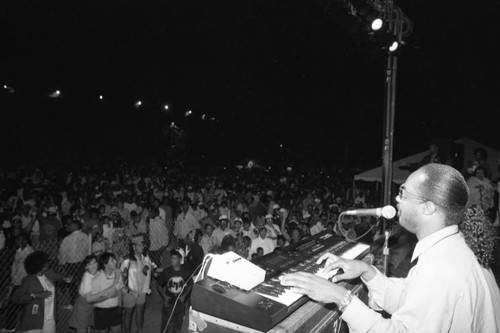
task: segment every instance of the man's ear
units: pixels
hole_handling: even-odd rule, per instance
[[[422,209],[422,213],[425,215],[431,215],[435,213],[437,209],[436,205],[432,202],[430,201],[426,201],[421,205]]]

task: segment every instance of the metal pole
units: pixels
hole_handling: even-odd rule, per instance
[[[395,111],[395,102],[397,59],[395,55],[389,53],[387,58],[385,84],[385,104],[384,133],[382,155],[383,153],[383,171],[382,180],[383,202],[383,206],[391,204],[392,196],[393,162],[393,142]],[[386,238],[384,243],[383,254],[383,264],[384,274],[388,275],[388,257],[389,253],[388,244],[389,233],[387,230],[386,220],[383,218],[383,232]]]

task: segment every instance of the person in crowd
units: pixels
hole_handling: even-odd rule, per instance
[[[71,316],[69,320],[68,326],[74,329],[78,333],[87,333],[89,328],[93,326],[94,312],[94,308],[93,304],[107,300],[112,295],[116,292],[116,286],[119,282],[121,278],[121,274],[116,274],[114,282],[110,287],[95,294],[92,293],[92,281],[98,271],[98,264],[97,257],[91,254],[85,257],[82,263],[85,270],[81,279],[77,298],[75,302]]]
[[[176,250],[170,251],[171,265],[168,269],[162,271],[158,278],[157,285],[158,291],[163,302],[162,311],[162,320],[161,331],[168,333],[180,333],[184,318],[186,298],[192,287],[190,280],[191,275],[188,269],[182,266],[181,263],[182,255]]]
[[[257,250],[259,247],[263,249],[263,255],[265,255],[274,251],[275,246],[273,240],[267,237],[267,228],[263,226],[259,228],[259,237],[256,238],[252,240],[252,244],[250,250],[250,255],[257,252]]]
[[[218,246],[216,237],[213,233],[214,231],[214,227],[210,224],[205,224],[204,230],[204,234],[202,236],[200,241],[200,245],[202,248],[204,253],[207,254],[211,252],[213,248],[217,247]]]
[[[233,238],[238,239],[238,238],[240,235],[241,234],[242,222],[241,218],[237,217],[233,220],[233,221],[232,225],[229,231],[231,236],[233,236]]]
[[[203,261],[204,255],[205,254],[200,242],[202,238],[202,233],[200,229],[196,229],[195,232],[191,231],[185,241],[186,243],[186,249],[185,251],[186,255],[185,266],[189,269],[191,273],[197,274],[201,265]]]
[[[467,183],[469,190],[469,199],[468,206],[476,205],[477,207],[481,208],[484,212],[489,213],[490,209],[494,207],[494,190],[493,186],[491,182],[485,175],[485,170],[482,166],[478,166],[475,170],[473,176],[468,179]]]
[[[277,237],[282,234],[281,233],[280,228],[275,224],[274,223],[273,215],[269,214],[267,214],[264,219],[265,223],[265,226],[267,230],[267,238],[270,238],[273,242],[276,247],[277,241]],[[278,208],[279,210],[279,205]]]
[[[468,187],[462,175],[454,168],[441,164],[427,164],[412,173],[401,187],[397,197],[399,221],[402,227],[416,235],[418,240],[412,258],[413,267],[409,271],[407,278],[389,278],[364,261],[344,259],[331,254],[325,254],[318,259],[318,264],[326,259],[326,272],[339,267],[344,271],[329,281],[309,273],[299,272],[283,276],[280,282],[285,286],[293,287],[295,292],[307,295],[317,301],[337,304],[343,319],[353,332],[497,332],[500,328],[500,291],[491,270],[483,266],[468,245],[464,236],[459,227],[465,217],[466,206],[468,201]],[[360,277],[369,289],[371,309],[344,287],[335,282]],[[384,310],[391,316],[387,319],[374,310]]]
[[[14,260],[12,264],[11,275],[11,280],[12,286],[10,292],[11,294],[16,292],[20,287],[24,278],[28,275],[25,268],[25,261],[28,255],[34,252],[33,248],[29,244],[29,236],[25,233],[21,233],[16,239],[16,251],[14,256]],[[4,313],[3,323],[5,328],[5,332],[15,332],[16,327],[20,311],[22,310],[22,306],[13,303],[11,299],[7,304]]]
[[[89,236],[81,231],[82,226],[80,222],[73,220],[69,221],[69,229],[71,233],[63,239],[59,248],[59,264],[64,267],[65,274],[69,275],[74,274],[78,276],[81,276],[82,261],[90,252]],[[76,279],[69,285],[70,295],[70,303],[73,304],[76,299],[78,286]]]
[[[94,328],[97,333],[116,333],[121,332],[122,316],[122,308],[120,305],[120,300],[119,293],[123,286],[123,282],[120,278],[116,283],[117,277],[121,275],[117,270],[117,261],[115,255],[106,251],[100,256],[99,261],[100,270],[98,272],[91,282],[91,290],[92,294],[97,294],[110,288],[114,287],[115,290],[107,294],[107,298],[98,302],[94,303]]]
[[[40,251],[36,251],[29,254],[26,258],[24,263],[27,275],[23,280],[20,287],[13,293],[12,298],[13,303],[23,305],[23,310],[21,316],[21,322],[20,329],[22,332],[35,331],[46,333],[56,333],[56,319],[55,284],[59,282],[70,282],[72,278],[63,276],[56,273],[49,269],[49,256],[44,252]]]
[[[175,227],[174,234],[179,240],[183,240],[188,234],[192,230],[199,229],[200,225],[197,219],[192,213],[190,209],[189,201],[186,198],[182,203],[181,209],[182,209],[181,213],[177,217],[175,223]]]
[[[160,217],[158,208],[152,207],[149,212],[148,219],[147,217],[149,228],[149,244],[150,242],[149,250],[150,256],[158,268],[161,264],[161,261],[169,242],[169,235],[167,226],[164,219]]]
[[[231,230],[228,227],[228,217],[225,215],[221,215],[219,218],[219,226],[214,230],[213,234],[215,238],[216,244],[218,246],[220,246],[225,236],[231,234]]]
[[[143,331],[144,317],[147,295],[151,293],[150,287],[151,283],[151,277],[156,266],[145,253],[144,237],[139,235],[132,238],[130,245],[129,257],[122,262],[120,269],[124,278],[124,288],[122,288],[123,320],[123,329],[125,333],[131,332],[132,319],[135,311],[136,325],[136,332],[140,333]]]
[[[57,214],[57,209],[53,206],[49,207],[39,215],[40,229],[39,248],[44,250],[49,256],[50,260],[53,260],[57,258],[57,237],[59,229],[62,227],[62,223]]]

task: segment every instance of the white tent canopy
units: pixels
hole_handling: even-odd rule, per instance
[[[474,149],[481,147],[487,151],[488,155],[488,163],[492,174],[491,179],[496,180],[499,175],[497,164],[500,164],[500,151],[492,148],[474,140],[467,138],[462,138],[454,141],[454,143],[463,145],[464,147],[463,155],[464,169],[459,171],[465,172],[470,163],[474,158]],[[393,162],[393,183],[400,184],[404,183],[410,172],[410,171],[398,168],[406,162],[407,164],[418,163],[429,153],[427,150],[422,152],[403,158]],[[354,176],[355,181],[382,182],[383,171],[382,166],[363,172]]]
[[[408,176],[410,175],[410,171],[406,170],[399,169],[399,166],[406,162],[407,164],[416,163],[420,162],[428,153],[428,151],[424,151],[404,158],[393,162],[393,182],[397,184],[403,184]],[[381,182],[382,178],[383,172],[382,166],[363,172],[354,176],[354,180],[356,181]]]

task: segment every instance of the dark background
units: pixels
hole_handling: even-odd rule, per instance
[[[3,163],[32,162],[41,156],[53,161],[67,156],[76,161],[100,158],[142,158],[172,154],[169,126],[173,120],[185,134],[176,141],[175,153],[198,164],[227,163],[253,158],[280,163],[322,164],[361,168],[369,168],[380,164],[384,110],[384,81],[385,57],[373,55],[373,45],[365,45],[342,29],[318,2],[301,0],[229,0],[217,1],[195,0],[170,0],[166,1],[51,1],[43,3],[28,1],[8,2],[1,10],[0,84],[14,88],[14,94],[3,89],[0,95],[0,138]],[[424,150],[432,137],[470,137],[498,149],[500,53],[499,1],[404,1],[396,2],[413,22],[414,29],[398,56],[396,115],[394,138],[395,159]],[[57,89],[61,91],[61,99],[47,97]],[[144,104],[140,109],[132,106],[138,99]],[[193,110],[193,115],[185,117],[186,110]],[[169,105],[168,113],[161,107]]]

